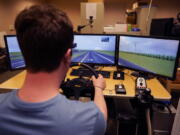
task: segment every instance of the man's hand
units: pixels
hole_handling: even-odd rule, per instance
[[[106,103],[104,98],[103,91],[105,89],[106,85],[105,81],[102,75],[100,74],[99,73],[97,80],[94,75],[93,77],[92,75],[92,79],[95,90],[95,94],[94,101],[97,106],[103,114],[106,121],[107,119],[107,110]]]
[[[104,90],[106,87],[106,83],[102,75],[100,74],[98,74],[98,76],[97,80],[93,74],[92,78],[93,84],[95,88],[96,90],[96,88],[99,89]]]

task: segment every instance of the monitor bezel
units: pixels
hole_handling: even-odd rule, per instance
[[[156,76],[166,78],[170,80],[175,80],[176,76],[177,69],[178,65],[178,62],[180,50],[180,38],[174,37],[169,37],[165,36],[167,37],[161,36],[148,36],[142,35],[144,36],[140,35],[131,35],[123,34],[119,34],[117,38],[118,42],[116,43],[118,44],[117,47],[117,64],[118,68],[125,68],[139,72],[141,72]],[[156,73],[149,72],[140,70],[135,68],[133,68],[123,65],[119,65],[119,61],[118,63],[119,57],[119,52],[120,40],[120,36],[134,37],[147,38],[161,39],[174,40],[179,40],[179,43],[176,57],[175,64],[173,71],[173,73],[171,77],[163,75]]]
[[[115,43],[114,58],[114,64],[110,64],[96,63],[83,63],[91,66],[116,66],[117,62],[116,64],[117,58],[117,53],[116,52],[118,51],[116,51],[118,47],[118,41],[117,34],[107,34],[93,33],[74,33],[74,37],[76,35],[84,35],[84,36],[88,35],[92,36],[90,35],[95,36],[97,35],[102,36],[115,36]],[[79,62],[73,62],[71,61],[72,66],[74,64],[81,63]]]
[[[13,68],[11,64],[10,54],[7,40],[8,37],[16,37],[17,39],[17,36],[15,35],[4,35],[4,39],[6,48],[7,55],[8,65],[9,69],[13,71],[18,70],[26,69],[26,66],[18,68]],[[22,53],[22,52],[21,51],[21,53]]]

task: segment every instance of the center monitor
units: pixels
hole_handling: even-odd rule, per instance
[[[75,34],[74,36],[74,40],[75,48],[73,49],[72,58],[72,63],[83,63],[95,65],[115,65],[115,57],[116,39],[116,35],[94,34]]]
[[[136,36],[120,35],[119,38],[119,50],[118,65],[124,67],[142,72],[145,72],[154,74],[166,77],[170,79],[174,79],[175,77],[176,70],[178,58],[178,53],[180,41],[178,39],[161,37],[154,37],[140,36]]]

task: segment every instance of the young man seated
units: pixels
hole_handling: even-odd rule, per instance
[[[21,89],[12,91],[12,92],[0,95],[0,135],[102,135],[105,133],[107,116],[107,110],[105,101],[102,92],[105,88],[105,81],[101,75],[96,79],[94,76],[92,77],[95,93],[94,101],[85,103],[78,101],[69,100],[64,96],[59,93],[59,87],[65,76],[71,62],[71,58],[73,39],[73,28],[69,19],[65,13],[54,7],[49,5],[36,5],[22,11],[17,17],[15,21],[15,28],[19,44],[25,60],[27,72],[24,83]]]

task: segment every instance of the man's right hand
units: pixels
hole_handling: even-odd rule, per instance
[[[95,92],[94,101],[97,106],[103,114],[106,121],[107,119],[107,110],[106,103],[104,98],[103,91],[106,87],[106,84],[104,79],[102,75],[100,74],[99,73],[98,78],[95,78],[95,76],[92,76],[93,86],[94,84]]]
[[[96,90],[96,88],[99,89],[104,90],[106,87],[106,83],[102,75],[100,74],[98,74],[98,78],[95,78],[94,74],[92,77],[93,84]]]

